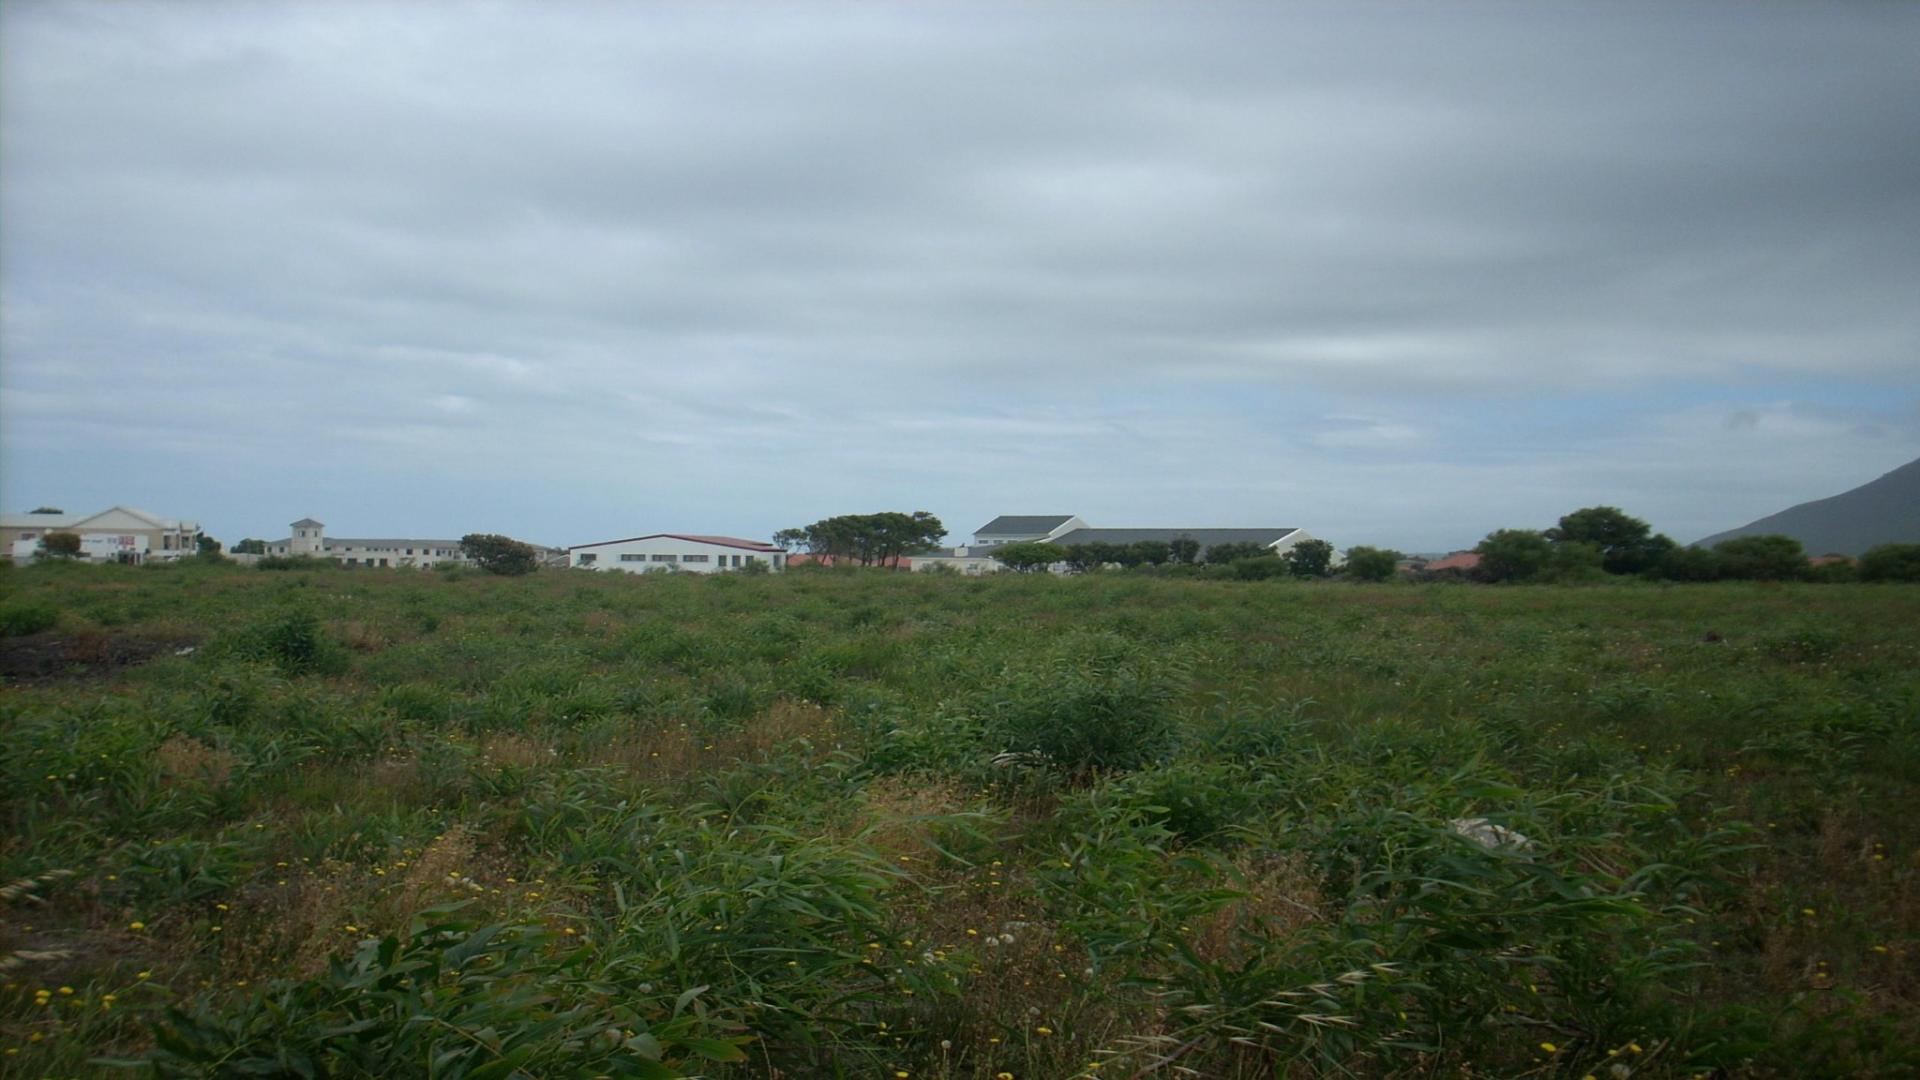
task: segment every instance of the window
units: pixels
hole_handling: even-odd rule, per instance
[[[577,556],[579,565],[583,566],[592,565],[596,562],[597,553],[582,553]],[[626,560],[630,556],[623,555],[621,560]]]
[[[654,554],[650,556],[652,562],[665,563],[673,563],[678,561],[678,557],[674,554]]]
[[[688,554],[681,557],[682,563],[705,563],[709,562],[709,556],[705,554]]]
[[[639,553],[620,553],[619,560],[623,562],[642,562],[646,561],[646,555]]]
[[[742,556],[736,554],[736,555],[731,556],[731,566],[737,568],[742,565]]]

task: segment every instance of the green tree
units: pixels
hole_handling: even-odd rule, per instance
[[[50,532],[42,538],[41,549],[45,555],[55,558],[70,559],[78,557],[81,552],[81,539],[79,535],[68,532]]]
[[[1171,547],[1166,541],[1150,540],[1141,540],[1130,545],[1133,561],[1132,565],[1147,565],[1158,566],[1167,563],[1172,557]]]
[[[266,541],[255,538],[246,538],[233,545],[232,552],[239,554],[251,554],[262,555],[266,554]]]
[[[34,508],[29,514],[46,515],[55,515],[64,514],[64,510],[55,507],[45,506]]]
[[[203,556],[212,557],[218,557],[222,550],[222,544],[216,539],[203,533],[196,537],[197,553]]]
[[[459,541],[462,552],[487,572],[506,576],[524,575],[538,568],[537,550],[531,545],[498,534],[468,534]]]
[[[810,553],[857,561],[863,565],[883,564],[900,556],[930,550],[946,535],[946,528],[937,517],[925,511],[917,511],[911,514],[896,512],[839,516],[823,519],[801,529],[784,529],[773,536],[777,545],[804,544]]]
[[[1316,578],[1326,576],[1330,569],[1334,552],[1333,545],[1328,541],[1317,539],[1309,539],[1298,542],[1282,556],[1292,575],[1298,578]]]
[[[1631,574],[1645,572],[1656,567],[1663,555],[1677,545],[1665,535],[1652,535],[1649,523],[1633,517],[1616,507],[1597,506],[1577,510],[1560,518],[1556,527],[1546,530],[1545,537],[1555,544],[1591,544],[1600,552],[1600,566],[1609,574]]]
[[[1658,576],[1674,581],[1699,583],[1717,580],[1722,576],[1722,559],[1715,551],[1695,547],[1678,547],[1665,555],[1656,569]]]
[[[1920,581],[1920,543],[1890,543],[1876,546],[1862,555],[1859,561],[1859,576],[1864,581]]]
[[[1778,533],[1733,538],[1715,545],[1713,550],[1721,561],[1721,577],[1744,580],[1793,580],[1808,577],[1810,567],[1802,543],[1796,539]]]
[[[1378,582],[1390,579],[1396,573],[1400,552],[1362,545],[1348,549],[1345,565],[1345,572],[1357,580]]]
[[[1204,557],[1208,565],[1227,565],[1243,559],[1273,556],[1270,548],[1255,542],[1245,541],[1218,543],[1207,548]]]
[[[1010,569],[1019,572],[1034,572],[1043,571],[1053,564],[1065,561],[1065,551],[1057,545],[1041,542],[1024,542],[1003,545],[992,549],[989,555]]]
[[[1197,540],[1187,536],[1183,536],[1168,542],[1170,561],[1180,565],[1190,565],[1195,563],[1199,558],[1201,547]]]
[[[1474,550],[1480,555],[1479,574],[1490,581],[1523,581],[1534,577],[1548,567],[1553,557],[1553,545],[1540,530],[1502,529],[1489,534]]]

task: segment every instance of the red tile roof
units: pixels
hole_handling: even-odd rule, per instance
[[[1477,568],[1481,560],[1479,554],[1472,552],[1457,552],[1427,563],[1424,568],[1427,571],[1459,570],[1466,571]]]

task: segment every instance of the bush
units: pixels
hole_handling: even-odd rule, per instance
[[[1522,581],[1535,577],[1549,566],[1553,557],[1553,546],[1543,534],[1534,530],[1502,529],[1490,534],[1473,550],[1482,557],[1477,572],[1488,581]]]
[[[1394,576],[1400,555],[1397,551],[1366,546],[1356,546],[1348,551],[1345,564],[1345,573],[1356,580],[1377,582],[1387,580]]]
[[[468,534],[459,541],[462,552],[484,570],[493,574],[507,576],[520,576],[534,571],[538,565],[538,553],[531,545],[498,534]]]
[[[1920,581],[1920,543],[1890,543],[1876,546],[1865,553],[1859,561],[1859,577],[1866,581]]]
[[[1806,554],[1800,541],[1779,533],[1735,538],[1716,544],[1713,550],[1721,560],[1721,577],[1745,580],[1794,580],[1807,578],[1810,569]]]
[[[38,603],[15,603],[0,608],[0,637],[23,636],[42,632],[52,628],[58,621],[58,610],[50,605]]]
[[[41,544],[41,550],[44,555],[52,558],[71,559],[79,556],[82,548],[81,538],[77,534],[66,532],[54,532],[44,535]]]
[[[306,611],[295,611],[269,622],[243,630],[230,639],[228,651],[242,659],[272,663],[289,673],[335,673],[345,668],[345,654],[340,645],[327,636],[316,617]]]
[[[1058,771],[1074,776],[1096,771],[1131,769],[1157,759],[1171,747],[1176,731],[1174,704],[1185,683],[1183,665],[1150,657],[1126,640],[1112,635],[1089,635],[1066,639],[1052,658],[1012,675],[986,707],[988,731],[1004,751],[1037,755]]]
[[[1324,540],[1309,539],[1301,541],[1282,556],[1293,576],[1303,578],[1324,577],[1329,573],[1334,552],[1332,544]]]

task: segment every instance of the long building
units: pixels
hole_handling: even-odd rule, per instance
[[[393,568],[404,567],[428,567],[449,563],[471,565],[456,539],[410,538],[338,538],[326,536],[324,523],[311,518],[303,518],[290,524],[292,532],[290,538],[266,543],[266,555],[330,558],[344,565]]]

